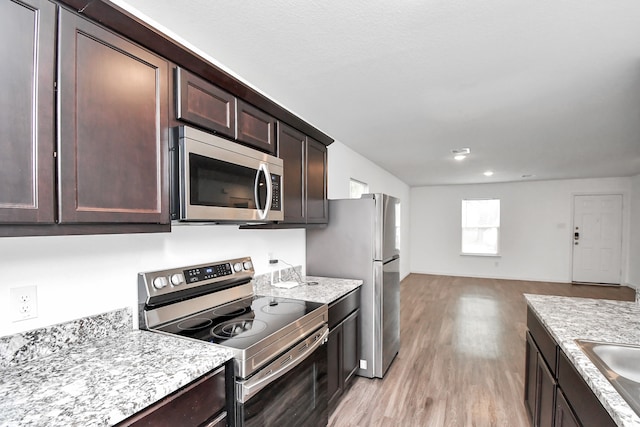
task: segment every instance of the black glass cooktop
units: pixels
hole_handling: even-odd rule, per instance
[[[165,325],[156,329],[166,332],[186,337],[223,345],[241,350],[245,349],[321,307],[324,304],[284,298],[255,296],[216,307]]]

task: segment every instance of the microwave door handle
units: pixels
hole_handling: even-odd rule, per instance
[[[264,220],[267,216],[269,212],[271,207],[272,195],[272,185],[270,173],[267,164],[261,163],[256,173],[256,177],[254,187],[254,195],[258,213],[260,220]],[[260,208],[259,201],[259,179],[261,171],[264,175],[267,189],[266,205],[263,210]]]

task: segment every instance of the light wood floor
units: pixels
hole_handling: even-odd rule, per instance
[[[523,403],[526,309],[523,293],[575,296],[628,300],[634,300],[634,292],[628,287],[605,287],[536,282],[498,280],[411,274],[401,284],[401,345],[399,353],[383,380],[357,377],[330,418],[329,427],[361,426],[432,426],[501,426],[516,427],[529,425]]]

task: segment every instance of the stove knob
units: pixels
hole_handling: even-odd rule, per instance
[[[168,282],[166,277],[157,277],[153,279],[153,286],[157,289],[161,289],[167,286]]]
[[[181,273],[178,273],[171,275],[170,279],[171,283],[173,286],[177,286],[183,283],[184,283],[184,277]]]
[[[243,264],[243,266],[245,270],[249,270],[252,269],[253,266],[251,261],[245,261]]]
[[[242,263],[238,262],[239,263],[235,263],[233,267],[235,272],[239,272],[242,271],[243,266]]]

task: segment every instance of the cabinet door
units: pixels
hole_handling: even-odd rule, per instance
[[[238,99],[237,114],[237,140],[272,154],[276,153],[275,133],[276,119],[251,105],[246,103]]]
[[[68,11],[61,9],[59,23],[59,108],[58,115],[59,137],[59,222],[64,223],[169,223],[168,194],[168,63],[136,45]]]
[[[537,398],[536,394],[537,384],[537,362],[538,364],[537,350],[535,344],[532,339],[529,332],[527,330],[526,337],[525,378],[525,386],[524,388],[525,392],[524,401],[532,426],[536,425],[535,415],[536,411],[536,402]]]
[[[225,381],[225,373],[224,368],[204,376],[178,391],[117,425],[120,426],[136,427],[149,426],[162,427],[185,426],[194,426],[209,425],[214,426],[225,425],[226,415],[224,411],[226,406]]]
[[[0,95],[0,198],[0,223],[53,223],[55,210],[54,179],[54,134],[55,18],[56,5],[46,0],[36,0],[8,1],[0,1],[0,55],[4,60],[0,62],[0,75],[3,85]]]
[[[306,136],[300,132],[282,123],[278,123],[278,155],[283,160],[284,174],[283,190],[284,202],[284,223],[306,223],[305,214],[306,209],[305,204],[305,171],[304,167],[305,159],[305,154]]]
[[[342,376],[344,385],[347,385],[359,368],[359,353],[358,355],[359,345],[358,341],[359,333],[358,325],[359,319],[359,309],[345,319],[342,325],[343,332],[342,371]]]
[[[579,421],[579,423],[587,427],[593,426],[602,427],[613,427],[617,425],[600,402],[598,398],[593,392],[590,387],[578,372],[573,364],[561,350],[558,360],[558,384],[568,402],[573,410],[576,417]]]
[[[563,394],[561,390],[557,390],[557,394],[555,422],[555,427],[581,427],[576,419]]]
[[[337,403],[337,400],[342,392],[342,354],[343,332],[342,325],[339,325],[329,333],[327,345],[328,358],[327,373],[328,371],[327,384],[328,391],[327,389],[328,400],[330,408]]]
[[[554,427],[555,396],[556,394],[556,383],[554,378],[542,357],[541,353],[538,353],[538,389],[537,394],[538,398],[537,407],[537,421],[536,425],[540,427]]]
[[[220,89],[203,79],[176,66],[175,75],[176,99],[176,115],[178,119],[188,122],[230,137],[235,138],[236,126],[236,97]]]
[[[306,223],[327,223],[328,219],[327,178],[327,148],[322,144],[308,137],[307,138],[306,173]]]

